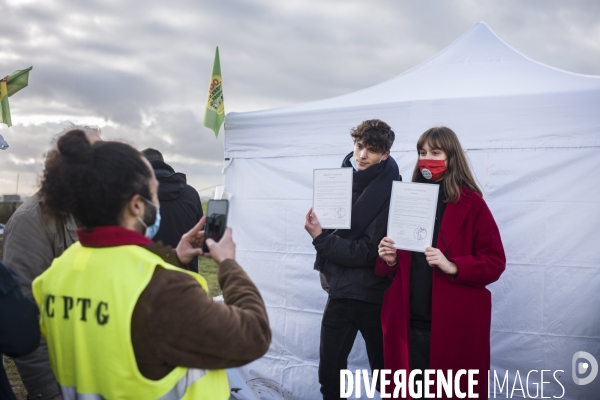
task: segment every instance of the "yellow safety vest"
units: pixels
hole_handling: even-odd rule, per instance
[[[33,283],[33,292],[41,314],[41,328],[47,342],[51,367],[62,389],[63,398],[67,400],[79,397],[92,400],[103,399],[194,399],[227,400],[230,394],[225,370],[205,370],[177,367],[161,380],[152,380],[145,378],[138,369],[131,338],[131,318],[139,297],[150,281],[157,265],[166,269],[191,274],[206,291],[206,281],[200,275],[179,269],[164,262],[161,258],[139,246],[130,245],[101,248],[83,247],[78,241],[69,248],[41,275]]]

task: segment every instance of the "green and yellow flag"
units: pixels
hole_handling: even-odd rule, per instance
[[[9,127],[12,125],[9,106],[8,102],[7,87],[6,77],[0,81],[0,123],[5,123]]]
[[[31,67],[23,70],[18,70],[0,80],[0,123],[5,123],[10,127],[12,124],[9,105],[8,98],[22,89],[28,86],[29,71],[33,68]]]
[[[218,137],[219,130],[224,120],[225,113],[224,104],[222,81],[220,66],[219,52],[217,46],[216,50],[212,73],[209,85],[204,121],[203,125],[211,129],[215,132],[215,136]]]

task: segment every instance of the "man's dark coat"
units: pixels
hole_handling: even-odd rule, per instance
[[[196,225],[203,215],[202,205],[197,191],[186,182],[186,174],[175,172],[173,168],[162,161],[155,160],[150,162],[155,172],[156,177],[159,182],[158,198],[159,196],[161,219],[160,228],[153,240],[160,241],[165,245],[169,245],[175,248],[183,235]],[[190,269],[196,272],[198,271],[198,260],[196,256],[189,264]]]

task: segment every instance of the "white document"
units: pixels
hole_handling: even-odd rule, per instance
[[[337,168],[335,169],[315,169],[313,172],[313,211],[316,215],[323,229],[350,229],[351,225],[352,194],[353,172],[353,168]]]
[[[426,247],[431,247],[436,214],[439,185],[435,184],[400,182],[393,182],[388,221],[387,236],[391,238],[395,243],[394,247],[398,249],[420,252],[424,252]]]

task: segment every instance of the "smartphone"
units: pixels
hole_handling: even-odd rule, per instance
[[[207,216],[204,231],[204,237],[203,252],[210,252],[206,244],[206,239],[210,238],[218,242],[222,237],[226,229],[229,204],[229,200],[209,200],[208,203],[206,215]]]

